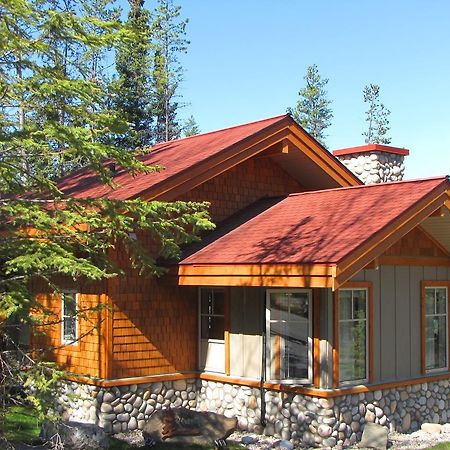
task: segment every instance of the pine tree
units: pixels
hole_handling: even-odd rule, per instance
[[[153,111],[156,121],[154,136],[157,143],[180,137],[181,129],[177,119],[177,111],[181,105],[177,102],[179,85],[182,80],[182,68],[178,59],[178,54],[186,52],[189,43],[186,39],[186,27],[188,20],[179,20],[181,6],[173,5],[173,0],[158,0],[153,25],[154,32],[153,69],[152,77],[153,105]]]
[[[363,133],[366,143],[390,144],[392,139],[386,135],[390,129],[388,116],[390,115],[390,111],[380,101],[380,87],[377,85],[371,84],[364,87],[363,94],[364,102],[370,106],[366,112],[366,121],[368,125],[367,131]]]
[[[129,30],[123,30],[118,23],[88,17],[79,9],[55,9],[55,2],[44,3],[40,0],[0,0],[0,93],[2,100],[0,110],[0,219],[2,226],[0,248],[0,406],[10,393],[6,389],[6,384],[26,383],[26,379],[32,377],[34,386],[44,385],[39,377],[46,372],[42,366],[33,372],[34,363],[15,339],[11,323],[36,325],[37,316],[29,312],[42,309],[30,288],[36,283],[46,284],[48,289],[59,291],[58,278],[95,281],[118,275],[120,271],[108,257],[110,250],[119,243],[127,249],[131,265],[143,274],[158,274],[162,272],[155,262],[158,257],[178,257],[181,243],[191,242],[201,230],[211,227],[206,204],[177,202],[114,201],[103,199],[72,199],[60,192],[53,177],[64,162],[77,161],[94,170],[103,181],[114,186],[105,160],[110,159],[132,173],[151,170],[138,161],[133,153],[111,144],[113,136],[127,133],[126,123],[105,105],[105,86],[94,77],[84,76],[76,58],[82,52],[99,55],[125,38],[132,39]],[[132,235],[138,230],[150,235],[162,250],[157,254],[149,254]],[[27,398],[43,411],[37,398],[32,395]],[[49,376],[54,380],[56,372],[50,371]],[[23,361],[28,365],[27,370],[23,371]]]
[[[299,90],[299,99],[295,108],[288,108],[288,111],[297,122],[310,134],[321,143],[325,143],[325,136],[324,132],[331,124],[331,120],[333,116],[332,111],[329,106],[332,102],[327,99],[327,92],[325,89],[329,80],[320,76],[317,65],[308,66],[304,79],[306,82],[306,86]]]
[[[153,104],[150,81],[151,67],[152,28],[150,12],[144,6],[144,0],[129,0],[130,6],[126,27],[132,34],[119,45],[116,55],[116,67],[118,78],[114,86],[114,97],[113,106],[119,115],[125,119],[130,125],[129,132],[116,138],[116,143],[124,148],[131,150],[151,145],[154,141],[152,133],[153,114],[152,109]]]
[[[183,127],[183,133],[185,137],[196,135],[200,133],[200,130],[198,125],[193,115],[192,115],[190,116],[189,116],[185,123]]]

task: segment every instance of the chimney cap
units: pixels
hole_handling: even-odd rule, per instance
[[[375,151],[382,151],[380,152],[395,154],[405,156],[409,155],[409,150],[404,148],[400,148],[387,145],[377,144],[368,144],[360,146],[346,148],[335,150],[332,152],[334,156],[339,156],[352,154],[357,153],[367,153]]]

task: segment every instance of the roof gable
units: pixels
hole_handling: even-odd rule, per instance
[[[282,152],[289,145],[302,147],[302,153],[329,177],[330,181],[322,187],[356,185],[361,182],[328,152],[294,122],[290,116],[283,115],[259,121],[159,144],[151,148],[149,153],[140,158],[148,166],[161,165],[164,169],[156,173],[140,174],[134,177],[120,168],[114,176],[115,189],[101,183],[93,171],[86,169],[79,170],[61,180],[59,187],[65,194],[77,198],[87,198],[102,197],[121,200],[139,197],[149,199],[175,199],[180,194],[255,155],[274,150]]]

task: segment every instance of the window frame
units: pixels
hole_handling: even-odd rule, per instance
[[[225,359],[223,372],[221,371],[216,373],[222,373],[226,375],[230,375],[230,294],[229,287],[219,286],[200,286],[198,289],[198,294],[197,335],[198,336],[197,345],[198,349],[197,354],[198,367],[201,368],[202,354],[202,342],[206,341],[211,343],[222,344],[224,345],[224,355]],[[201,305],[202,297],[202,290],[221,290],[224,296],[223,315],[212,315],[216,317],[223,316],[224,326],[224,334],[223,339],[218,339],[202,338],[202,317],[211,315],[207,314],[202,314],[202,303]],[[204,367],[202,370],[211,371]]]
[[[314,315],[313,314],[314,302],[312,289],[304,288],[289,288],[285,289],[281,288],[275,289],[266,289],[266,302],[265,307],[266,311],[265,316],[266,322],[265,357],[266,365],[265,369],[266,373],[266,379],[273,383],[288,385],[293,385],[297,384],[302,385],[312,385],[313,381],[313,371],[314,357],[313,353],[314,349],[313,322]],[[271,379],[271,372],[270,323],[270,293],[307,293],[309,306],[308,311],[308,377],[300,379]]]
[[[373,287],[372,282],[366,281],[354,281],[345,283],[344,285],[334,291],[333,306],[333,385],[336,389],[340,386],[347,386],[373,383],[373,347],[374,343],[373,334]],[[344,290],[366,290],[367,294],[366,299],[366,347],[367,351],[366,358],[366,378],[359,380],[347,380],[341,381],[340,376],[339,346],[340,342],[340,308],[339,293]]]
[[[450,294],[450,281],[435,281],[423,280],[421,283],[421,371],[423,375],[431,375],[439,373],[444,373],[449,371],[450,365],[449,326],[450,322],[449,318],[450,304],[449,292]],[[428,369],[426,367],[426,320],[427,316],[426,311],[426,289],[445,288],[447,300],[446,305],[446,366],[442,368]]]
[[[75,290],[65,290],[61,292],[61,341],[63,345],[68,345],[77,346],[79,337],[79,322],[78,318],[79,302],[79,293]],[[64,324],[67,319],[75,320],[75,325],[74,327],[75,331],[75,335],[74,339],[66,339],[64,335]],[[72,316],[65,314],[65,295],[71,295],[75,302],[75,314],[76,315]]]

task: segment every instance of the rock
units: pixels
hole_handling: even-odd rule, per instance
[[[325,424],[321,424],[318,428],[318,433],[321,437],[326,438],[330,436],[332,432],[333,431],[331,427]]]
[[[423,423],[421,426],[421,430],[428,433],[433,434],[440,434],[442,431],[442,425],[434,423]]]
[[[364,428],[361,441],[360,443],[360,447],[365,448],[372,448],[381,449],[385,450],[387,448],[388,436],[388,429],[380,425],[373,423],[367,423]]]
[[[255,438],[251,436],[246,435],[241,438],[241,442],[245,445],[253,444],[255,442]]]
[[[285,450],[292,450],[294,449],[294,445],[289,441],[287,440],[283,440],[278,443],[277,442],[276,448],[277,448]]]
[[[60,438],[66,450],[80,450],[103,449],[109,448],[110,444],[109,438],[103,429],[96,425],[76,422],[58,422],[54,423],[48,422],[44,422],[40,435],[41,439],[50,443],[50,447],[59,445],[56,439]]]
[[[178,391],[184,391],[187,389],[187,385],[186,380],[175,380],[173,383],[173,388]]]
[[[200,412],[194,411],[184,408],[169,408],[156,411],[151,416],[143,428],[143,435],[145,440],[152,440],[156,442],[163,442],[190,445],[199,445],[210,446],[216,439],[226,439],[237,427],[237,418],[228,418],[223,415],[210,412]]]

